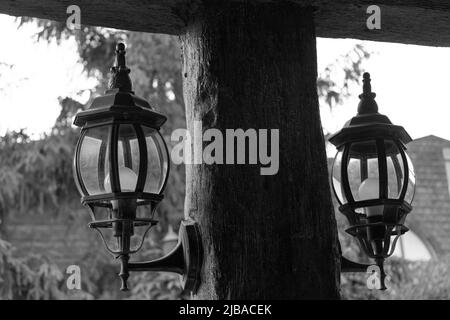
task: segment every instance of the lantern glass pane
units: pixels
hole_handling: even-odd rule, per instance
[[[349,183],[352,194],[355,201],[361,201],[379,198],[379,182],[378,159],[377,148],[375,139],[370,141],[356,142],[351,144],[349,152],[349,161],[347,171],[349,179]]]
[[[81,184],[84,185],[88,195],[97,195],[105,192],[103,183],[107,168],[106,167],[108,160],[108,148],[109,134],[110,126],[100,126],[87,129],[80,146],[79,155],[78,166],[81,177]]]
[[[353,196],[354,200],[358,201],[358,189],[361,184],[361,163],[360,159],[350,157],[349,160],[347,167],[350,189]]]
[[[333,164],[332,173],[332,185],[334,189],[335,194],[340,204],[344,204],[347,203],[347,200],[341,186],[341,178],[342,158],[343,152],[342,150],[337,153]]]
[[[385,145],[387,161],[388,187],[388,199],[397,199],[400,197],[402,189],[404,178],[404,170],[403,163],[400,151],[394,141],[390,140],[386,140]]]
[[[145,183],[144,192],[153,193],[157,194],[161,193],[165,183],[168,172],[168,156],[165,143],[159,132],[153,128],[143,127],[147,148],[147,160],[148,158],[147,174]]]
[[[118,155],[119,177],[121,192],[130,192],[135,191],[139,172],[139,163],[140,159],[139,146],[136,132],[132,124],[123,124],[119,126],[118,147]]]
[[[407,153],[405,153],[408,164],[409,176],[407,190],[405,196],[405,201],[409,203],[411,203],[413,200],[415,192],[415,182],[416,184],[414,168],[411,160]]]

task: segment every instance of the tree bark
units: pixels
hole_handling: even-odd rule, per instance
[[[316,45],[312,9],[288,3],[272,4],[229,3],[220,6],[202,7],[200,16],[188,24],[187,33],[182,37],[184,88],[188,130],[192,136],[194,120],[202,121],[203,129],[217,128],[225,135],[225,129],[279,129],[279,172],[275,175],[260,175],[260,165],[240,165],[212,164],[187,165],[187,187],[185,216],[199,222],[204,248],[205,258],[198,297],[204,299],[339,299],[339,267],[336,224],[330,196],[325,149],[319,114],[316,84]]]

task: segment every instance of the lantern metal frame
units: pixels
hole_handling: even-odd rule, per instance
[[[375,101],[375,93],[371,92],[370,73],[363,73],[363,93],[359,96],[361,100],[358,106],[358,114],[347,122],[341,130],[330,137],[329,141],[336,146],[338,152],[333,165],[333,171],[330,178],[333,191],[340,205],[339,209],[346,217],[350,225],[346,232],[355,237],[358,241],[362,249],[368,257],[373,259],[380,268],[381,289],[386,289],[384,281],[385,275],[383,264],[385,259],[393,254],[396,243],[400,236],[409,230],[404,224],[406,217],[412,210],[411,203],[415,194],[413,189],[410,202],[406,201],[405,197],[410,186],[410,162],[406,152],[406,146],[412,139],[403,127],[392,124],[388,117],[378,113],[378,107]],[[371,158],[377,160],[378,180],[379,186],[377,199],[361,200],[355,200],[351,189],[348,172],[350,159],[360,159],[360,176],[361,182],[368,178],[368,155],[362,153],[360,158],[350,154],[352,146],[356,143],[370,143],[376,145],[376,157]],[[388,169],[387,160],[388,154],[386,145],[389,141],[401,157],[402,165],[398,159],[391,156],[395,169],[397,181],[397,192],[398,196],[394,199],[389,197],[388,182]],[[341,257],[341,266],[342,272],[365,272],[370,264],[360,264]],[[360,209],[374,206],[383,206],[383,212],[381,216],[373,217],[357,212]],[[341,152],[339,180],[341,196],[338,192],[332,179],[337,159]],[[400,171],[403,176],[398,176]]]
[[[170,171],[169,152],[166,144],[159,130],[167,118],[152,108],[148,102],[134,94],[129,74],[130,70],[125,63],[125,44],[119,43],[116,48],[116,65],[111,68],[112,77],[105,95],[95,98],[88,109],[77,113],[74,120],[74,125],[82,128],[75,152],[74,163],[74,178],[78,189],[82,195],[81,202],[90,208],[90,213],[92,221],[87,225],[98,232],[103,241],[108,252],[120,260],[121,266],[119,276],[121,280],[121,290],[128,291],[127,280],[131,271],[165,271],[179,273],[182,277],[183,286],[185,291],[197,291],[200,281],[200,275],[203,259],[203,251],[199,227],[196,222],[189,220],[182,221],[180,226],[178,243],[172,251],[162,258],[144,262],[129,262],[129,256],[140,250],[149,231],[159,221],[152,219],[158,204],[164,199],[163,192],[167,183]],[[83,179],[80,166],[80,156],[82,144],[89,129],[108,126],[108,137],[101,145],[104,158],[97,160],[104,168],[98,170],[100,188],[104,191],[100,194],[90,194]],[[137,139],[139,151],[139,164],[136,185],[133,191],[121,191],[118,148],[120,128],[123,124],[133,127],[133,140]],[[158,144],[154,141],[158,154],[162,171],[158,194],[145,191],[148,167],[148,152],[146,138],[143,128],[149,128],[158,140]],[[118,240],[118,250],[110,249],[102,230],[111,229]],[[135,227],[147,227],[144,231],[140,242],[135,249],[131,249],[131,239]],[[100,181],[105,178],[99,172],[105,173],[105,161],[109,161],[110,192],[106,192]],[[150,205],[150,217],[137,217],[137,207]],[[98,220],[96,209],[107,209],[109,213],[109,219]],[[130,164],[131,159],[123,159]],[[113,202],[117,205],[114,209]]]

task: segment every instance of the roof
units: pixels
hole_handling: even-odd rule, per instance
[[[427,135],[413,140],[411,143],[414,144],[426,142],[434,142],[446,144],[446,143],[450,144],[450,140],[447,140],[443,138],[433,135]]]

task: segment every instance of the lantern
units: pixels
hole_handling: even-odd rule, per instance
[[[95,98],[88,109],[77,114],[74,121],[74,125],[82,127],[74,159],[74,176],[79,191],[82,196],[82,203],[90,208],[92,222],[88,225],[99,232],[108,251],[121,261],[121,268],[122,290],[127,290],[128,271],[172,271],[185,275],[185,286],[187,281],[190,289],[195,288],[198,282],[198,274],[201,264],[201,247],[196,224],[191,221],[185,221],[180,228],[180,240],[178,246],[164,258],[149,262],[135,263],[128,262],[130,255],[137,252],[142,246],[147,233],[157,222],[153,217],[157,206],[162,199],[169,172],[169,156],[167,147],[159,130],[166,120],[165,116],[155,111],[147,101],[134,95],[129,75],[130,71],[125,64],[125,46],[118,43],[116,53],[116,65],[111,70],[112,76],[109,89],[105,95]]]
[[[368,72],[363,74],[363,92],[360,96],[360,102],[358,108],[358,114],[346,123],[340,131],[330,137],[329,141],[337,147],[338,151],[333,164],[331,183],[336,197],[340,205],[339,209],[346,217],[350,225],[346,231],[357,239],[361,247],[368,257],[374,259],[381,271],[381,289],[385,289],[384,280],[385,275],[383,267],[384,260],[394,252],[396,242],[401,235],[408,231],[404,224],[407,214],[412,210],[411,203],[414,197],[415,183],[415,176],[412,163],[406,152],[406,144],[412,140],[403,127],[394,125],[390,121],[386,116],[378,113],[378,107],[375,101],[375,93],[371,92],[370,76]]]

